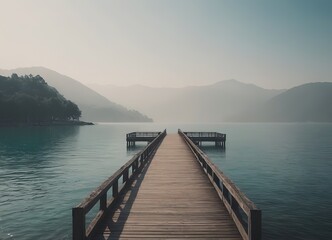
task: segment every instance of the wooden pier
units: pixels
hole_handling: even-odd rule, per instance
[[[94,239],[100,240],[113,239],[222,239],[236,239],[261,240],[261,212],[208,158],[181,130],[176,134],[166,135],[166,130],[153,139],[146,148],[136,155],[108,179],[80,204],[73,209],[73,240]],[[86,214],[99,202],[99,209],[101,209],[86,229]]]

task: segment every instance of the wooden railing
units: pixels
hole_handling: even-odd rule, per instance
[[[227,209],[234,221],[243,239],[248,240],[261,240],[261,211],[236,187],[234,183],[219,170],[217,166],[215,166],[202,150],[193,143],[186,134],[185,134],[179,129],[179,133],[183,138],[192,151],[207,175]]]
[[[215,132],[183,132],[184,134],[190,138],[218,138],[226,140],[226,134]]]
[[[101,221],[104,217],[109,209],[114,206],[118,195],[120,195],[132,181],[137,174],[141,171],[143,167],[151,158],[153,154],[159,146],[166,135],[166,129],[160,134],[158,134],[156,138],[148,145],[131,159],[96,189],[85,199],[77,206],[72,209],[73,231],[73,240],[85,240],[90,238],[94,233],[95,228]],[[99,201],[99,211],[86,229],[86,215]],[[109,199],[107,193],[112,189],[110,198]],[[122,177],[122,184],[119,184]]]
[[[129,133],[126,135],[127,139],[129,138],[148,137],[156,137],[163,132],[131,132],[133,133]]]

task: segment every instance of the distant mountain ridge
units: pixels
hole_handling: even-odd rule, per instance
[[[124,107],[109,100],[103,96],[79,82],[69,77],[52,70],[42,67],[30,67],[28,68],[20,68],[9,70],[0,70],[0,75],[9,76],[13,73],[20,75],[41,75],[49,85],[55,88],[68,99],[69,99],[76,103],[82,111],[82,120],[101,122],[147,122],[153,120],[135,110],[129,110]]]
[[[332,122],[332,82],[317,82],[315,83],[310,83],[301,85],[290,89],[274,97],[260,106],[239,116],[238,120],[245,121],[274,122]]]
[[[90,87],[115,101],[146,113],[153,117],[156,121],[173,122],[175,121],[180,122],[332,122],[332,82],[320,82],[304,84],[290,89],[272,90],[265,89],[252,84],[243,83],[236,80],[223,80],[210,85],[202,86],[192,86],[180,88],[155,88],[138,85],[126,87],[89,85]]]
[[[111,85],[88,85],[93,89],[105,96],[113,100],[129,107],[134,108],[147,114],[157,121],[168,122],[216,122],[231,121],[242,112],[261,104],[286,90],[270,90],[261,88],[252,84],[248,84],[242,83],[236,80],[223,80],[210,85],[200,86],[191,86],[180,88],[155,88],[138,85],[126,87],[119,87]]]

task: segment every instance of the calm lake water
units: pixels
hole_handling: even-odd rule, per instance
[[[263,239],[332,239],[332,124],[313,124],[309,123],[275,124],[160,124],[101,124],[93,126],[69,127],[0,128],[0,239],[17,239],[21,240],[44,239],[71,239],[71,208],[76,205],[103,181],[127,161],[135,152],[126,150],[125,134],[132,131],[151,131],[167,129],[168,132],[176,132],[179,127],[185,131],[219,131],[227,134],[226,151],[218,150],[211,146],[204,146],[203,149],[208,155],[263,212]]]

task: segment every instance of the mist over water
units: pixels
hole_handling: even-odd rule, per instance
[[[226,150],[215,149],[212,145],[204,145],[203,149],[220,168],[263,212],[263,239],[332,239],[332,208],[332,192],[330,188],[332,181],[332,124],[314,124],[306,123],[278,124],[272,123],[264,124],[154,124],[100,124],[95,126],[69,127],[0,128],[0,239],[71,239],[71,208],[81,202],[89,193],[127,161],[137,151],[141,149],[143,145],[131,151],[127,151],[124,134],[134,131],[158,131],[167,128],[167,132],[176,132],[179,127],[185,131],[219,131],[227,134]]]

